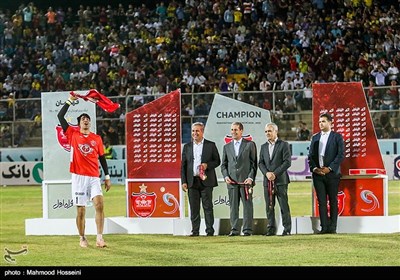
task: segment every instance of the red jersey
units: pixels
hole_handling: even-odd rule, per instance
[[[86,136],[79,131],[69,126],[65,134],[71,147],[70,156],[70,172],[75,174],[96,177],[100,177],[99,164],[99,156],[104,155],[104,148],[102,138],[98,135],[91,132]]]

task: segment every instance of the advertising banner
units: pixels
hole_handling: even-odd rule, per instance
[[[66,180],[46,182],[43,185],[43,218],[50,219],[57,219],[76,218],[76,207],[74,206],[71,191],[71,185],[70,181]],[[88,202],[86,206],[86,216],[91,218],[95,216],[95,211],[92,202]]]
[[[271,122],[270,112],[262,108],[251,105],[219,94],[215,94],[205,128],[204,138],[215,142],[221,157],[224,145],[232,140],[230,133],[231,124],[236,121],[241,122],[244,127],[243,137],[251,140],[255,142],[257,147],[257,158],[259,155],[259,150],[262,144],[266,142],[266,137],[264,132],[264,128],[267,123]],[[216,170],[219,183],[219,187],[214,188],[213,194],[214,202],[214,209],[215,217],[220,218],[229,218],[229,201],[227,187],[222,177],[220,166]],[[262,175],[258,169],[256,181],[256,185],[253,189],[254,218],[265,218],[265,203],[263,195]]]
[[[0,185],[40,185],[43,180],[43,162],[1,162]],[[308,181],[311,175],[306,156],[292,156],[292,166],[287,170],[291,181]],[[126,178],[126,160],[107,160],[108,164],[108,167],[112,185],[125,185]],[[400,156],[396,155],[382,155],[384,162],[386,173],[389,180],[400,180]],[[17,174],[16,168],[20,168],[20,178],[18,178],[13,174]],[[22,174],[26,174],[28,173],[33,176],[25,178]],[[21,169],[23,165],[25,169]]]
[[[71,180],[71,175],[69,170],[70,160],[70,147],[63,132],[60,124],[57,115],[60,110],[69,96],[69,92],[44,92],[41,99],[42,115],[43,158],[43,185],[47,186],[47,182],[54,181]],[[48,204],[48,218],[68,218],[75,217],[76,211],[75,207],[64,207],[70,205],[69,202],[72,196],[70,183],[62,184],[49,184],[48,189],[49,193],[43,195],[48,201],[43,200],[44,206]],[[95,104],[91,102],[87,102],[79,98],[73,102],[65,116],[66,120],[74,129],[78,129],[77,122],[77,117],[83,113],[87,113],[91,118],[91,131],[96,133],[96,119]],[[86,215],[89,218],[94,217],[94,212],[88,209]],[[64,206],[53,208],[57,203]],[[43,187],[43,192],[45,192],[45,187]]]
[[[60,110],[69,96],[69,92],[44,92],[41,99],[42,105],[42,126],[43,148],[44,180],[69,180],[71,177],[69,170],[70,157],[68,145],[66,143],[66,138],[62,131],[57,115]],[[71,125],[77,125],[77,117],[84,112],[91,116],[91,131],[96,132],[96,120],[95,105],[96,104],[79,99],[74,101],[74,104],[69,109],[65,117]]]
[[[1,169],[0,185],[32,185],[41,184],[43,179],[43,162],[0,162]]]

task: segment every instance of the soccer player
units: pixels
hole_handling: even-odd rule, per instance
[[[77,213],[76,222],[80,238],[80,246],[84,248],[88,247],[88,242],[85,236],[85,218],[86,206],[91,200],[95,208],[95,219],[97,230],[96,246],[102,248],[107,246],[102,236],[104,225],[104,211],[103,196],[100,179],[99,166],[99,160],[105,175],[105,190],[108,191],[111,186],[110,176],[108,172],[108,168],[104,153],[104,147],[102,137],[90,131],[91,123],[90,115],[84,113],[77,117],[79,129],[70,126],[64,117],[69,108],[77,98],[70,94],[69,98],[59,112],[58,117],[59,121],[71,147],[70,166],[70,171],[72,175],[72,181],[71,186],[73,202],[77,207]]]

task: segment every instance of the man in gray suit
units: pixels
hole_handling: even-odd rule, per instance
[[[192,224],[192,231],[190,236],[199,236],[199,232],[201,219],[200,212],[200,203],[202,203],[204,213],[206,228],[206,232],[207,236],[214,236],[214,219],[212,195],[213,189],[218,185],[215,170],[220,164],[220,155],[214,142],[207,140],[203,137],[204,133],[204,124],[198,121],[192,125],[192,142],[185,144],[182,153],[182,167],[181,171],[182,189],[188,192],[188,197],[190,209],[190,216]]]
[[[288,185],[290,181],[287,171],[291,165],[291,155],[289,143],[278,138],[278,126],[274,123],[268,123],[265,127],[265,132],[267,140],[261,147],[260,153],[259,168],[264,176],[263,184],[264,188],[264,196],[266,204],[266,212],[268,222],[266,236],[276,235],[275,206],[275,198],[277,198],[281,209],[282,221],[284,229],[282,234],[283,236],[291,234],[291,216],[288,201]]]
[[[239,205],[241,199],[243,206],[243,232],[244,236],[248,236],[252,235],[253,227],[253,211],[252,188],[255,184],[255,180],[257,171],[257,155],[256,144],[252,141],[247,140],[242,137],[243,133],[243,124],[239,122],[235,122],[231,124],[231,133],[233,140],[229,143],[225,144],[223,148],[223,154],[221,164],[221,171],[225,181],[227,184],[230,209],[230,215],[231,231],[229,236],[236,236],[240,235],[239,218]]]

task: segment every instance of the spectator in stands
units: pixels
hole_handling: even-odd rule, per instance
[[[206,115],[208,114],[209,110],[208,106],[202,97],[198,97],[194,108],[194,116],[196,116],[196,121],[199,122],[206,123]]]
[[[309,141],[310,139],[311,134],[307,127],[307,123],[303,122],[304,121],[299,121],[298,125],[297,132],[296,140],[301,141]]]
[[[374,95],[371,99],[369,106],[369,109],[372,110],[379,110],[382,103],[381,91],[380,91],[375,88],[373,92],[374,94]]]
[[[295,87],[296,89],[298,84],[300,89],[304,88],[304,83],[303,79],[298,71],[297,73],[296,71],[295,76],[293,80],[294,87]]]
[[[116,130],[113,125],[110,125],[107,132],[106,133],[107,137],[109,140],[110,145],[118,145],[119,143],[119,136]]]
[[[284,114],[282,109],[280,105],[278,103],[275,108],[275,111],[273,115],[274,117],[273,121],[278,125],[282,124],[282,120],[284,119]]]
[[[303,108],[301,107],[305,107],[304,104],[304,99],[303,97],[304,93],[302,89],[300,87],[300,83],[296,84],[295,89],[296,91],[294,93],[294,99],[296,103],[296,111],[299,111]]]
[[[389,92],[393,99],[395,104],[399,105],[398,103],[400,99],[400,87],[398,87],[397,82],[396,80],[391,80],[390,83]]]
[[[382,128],[382,138],[390,138],[393,134],[393,127],[390,120],[390,116],[388,112],[382,112],[380,118],[380,124]]]
[[[271,83],[268,81],[266,76],[265,75],[262,79],[262,80],[259,85],[259,90],[265,92],[271,89]]]
[[[287,93],[286,95],[285,93],[285,98],[283,101],[283,112],[285,113],[289,113],[284,116],[284,119],[290,120],[294,120],[295,119],[295,115],[293,114],[296,110],[297,106],[296,101],[293,97],[292,93]]]
[[[370,70],[379,65],[387,72],[386,84],[392,79],[400,65],[400,51],[396,50],[395,21],[399,16],[400,4],[396,2],[390,10],[387,2],[357,5],[351,1],[315,1],[307,0],[302,2],[284,1],[284,6],[279,2],[269,1],[248,1],[239,7],[243,16],[241,23],[227,24],[224,20],[224,12],[228,7],[218,2],[200,1],[195,6],[194,1],[182,2],[179,17],[175,2],[168,6],[176,10],[174,14],[169,11],[160,13],[159,7],[133,4],[131,9],[119,5],[89,6],[80,8],[79,12],[70,6],[63,15],[57,9],[54,27],[47,24],[45,15],[50,8],[32,4],[32,18],[30,31],[26,30],[23,8],[0,14],[0,49],[4,50],[0,57],[0,83],[5,83],[5,88],[15,93],[15,98],[27,98],[33,89],[33,76],[37,77],[40,84],[40,91],[69,90],[86,87],[108,89],[112,84],[118,93],[125,92],[131,82],[135,84],[140,80],[128,77],[139,64],[145,75],[140,81],[144,87],[152,76],[158,78],[158,71],[166,72],[159,84],[151,82],[149,86],[162,93],[166,93],[175,79],[183,80],[179,65],[187,63],[191,72],[197,74],[199,65],[191,60],[200,56],[212,66],[202,73],[207,79],[206,90],[217,83],[222,76],[228,77],[237,65],[240,53],[246,56],[245,74],[257,72],[257,78],[252,83],[258,85],[265,76],[272,86],[271,90],[279,89],[274,84],[281,85],[284,80],[282,73],[283,67],[296,71],[312,84],[318,76],[319,81],[344,81],[344,69],[346,65],[355,72],[354,80],[361,81],[367,86],[368,78],[375,79]],[[98,63],[99,73],[95,80],[91,74],[80,80],[73,82],[65,75],[73,69],[82,69],[89,71],[90,62]],[[56,77],[62,75],[65,83],[52,81],[43,73],[52,60],[56,66]],[[240,30],[245,39],[240,47],[234,43],[234,36]],[[17,19],[23,19],[23,30],[14,27],[12,15]],[[117,75],[123,68],[128,72],[127,83]],[[304,89],[308,106],[303,109],[311,109],[311,98],[307,99],[306,92],[311,93],[311,86]],[[251,7],[251,14],[244,14],[244,6]],[[289,64],[281,59],[287,55],[291,58]],[[18,72],[23,73],[22,82],[18,82]],[[254,13],[259,20],[253,27]],[[274,19],[279,14],[283,24]],[[381,35],[382,30],[388,30],[383,39]],[[12,78],[11,82],[4,82],[8,75]],[[192,88],[184,87],[185,92],[192,92]],[[283,101],[283,97],[275,99],[278,103]],[[172,57],[180,57],[174,64]],[[328,12],[323,7],[328,7],[333,13]],[[256,101],[263,102],[263,96]],[[36,91],[34,96],[41,97]],[[160,15],[164,21],[160,24]],[[352,32],[356,26],[358,32]],[[374,18],[381,14],[381,19]],[[164,61],[157,61],[158,56]],[[235,7],[231,5],[232,14]],[[379,28],[374,22],[379,22]],[[76,21],[78,26],[73,28]]]
[[[14,145],[14,147],[19,147],[23,146],[27,137],[26,127],[21,123],[19,123],[17,127],[17,134],[16,141]]]
[[[313,94],[312,89],[312,81],[308,79],[306,79],[305,82],[305,87],[303,88],[304,100],[304,108],[301,109],[310,110],[312,106],[312,98]]]
[[[9,125],[2,125],[0,129],[0,134],[1,146],[3,147],[7,147],[11,146],[12,138],[11,130],[10,129]]]
[[[38,77],[34,77],[32,84],[30,95],[33,98],[40,98],[41,96],[41,91],[42,87],[40,81]]]
[[[397,66],[395,65],[393,61],[390,61],[389,63],[390,65],[387,71],[388,75],[389,82],[390,81],[399,81],[399,70]]]
[[[292,77],[291,76],[287,76],[285,80],[282,82],[281,87],[280,85],[281,90],[286,91],[295,89],[294,88],[294,84],[292,80]]]
[[[392,110],[396,109],[397,105],[395,101],[393,96],[391,95],[390,90],[387,90],[384,95],[383,95],[381,104],[380,105],[380,110]]]
[[[219,86],[219,90],[222,92],[228,92],[229,90],[229,85],[227,81],[225,76],[222,76],[220,80]]]
[[[113,147],[108,139],[105,139],[104,142],[104,154],[106,159],[116,159],[116,155],[115,151]]]
[[[374,123],[374,128],[376,135],[377,139],[382,139],[383,135],[383,130],[382,126],[380,122],[380,119],[376,118],[378,119],[374,119],[373,125]]]
[[[375,77],[375,82],[376,86],[385,86],[385,79],[387,75],[387,73],[384,69],[382,65],[379,65],[378,67],[372,70],[370,74],[374,77]]]
[[[37,112],[33,119],[32,128],[31,126],[30,137],[35,136],[39,133],[36,132],[39,130],[41,132],[42,123],[42,119],[41,112]]]
[[[373,105],[373,98],[375,95],[375,86],[373,80],[369,80],[368,90],[367,91],[366,95],[369,107],[371,110],[375,107],[371,106]]]

